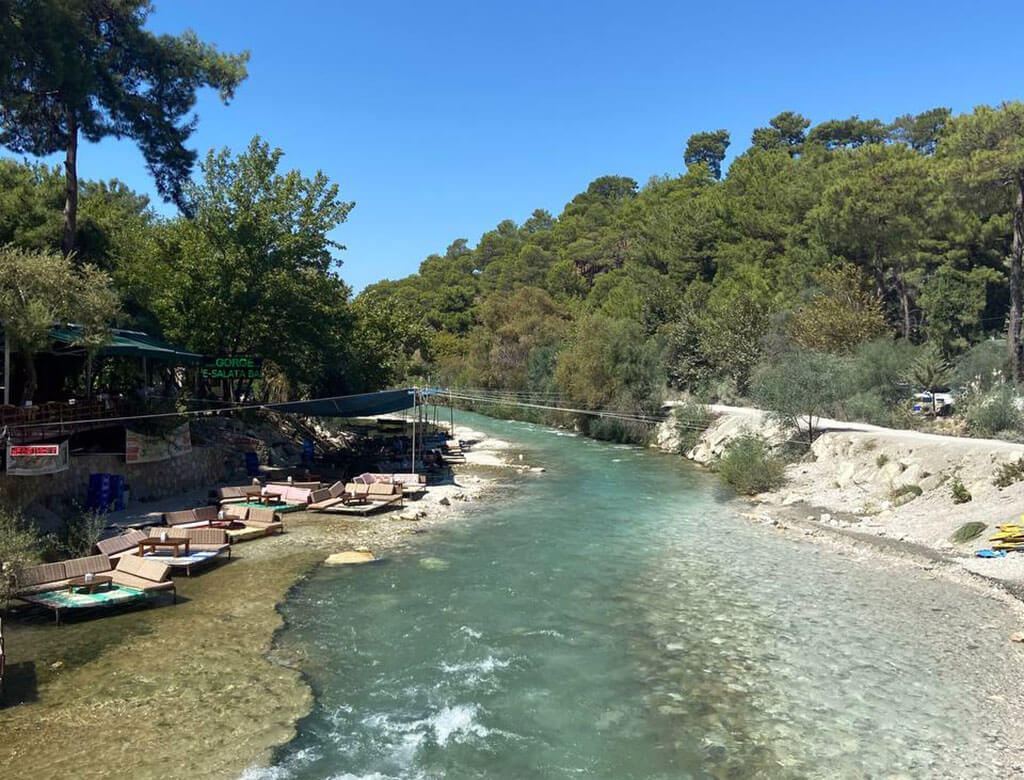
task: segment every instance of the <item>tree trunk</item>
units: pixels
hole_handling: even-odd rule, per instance
[[[20,350],[23,356],[25,375],[22,398],[22,406],[27,401],[32,401],[37,387],[37,374],[34,359],[34,355],[31,349],[27,348]]]
[[[66,110],[67,118],[68,142],[66,152],[65,167],[66,171],[65,194],[66,198],[63,214],[63,225],[62,250],[65,257],[71,254],[74,249],[77,221],[78,194],[77,159],[78,133],[78,123],[73,110],[68,106]]]
[[[903,338],[909,340],[911,333],[911,325],[910,302],[906,284],[902,274],[898,274],[896,278],[897,288],[899,293],[903,318]]]
[[[1020,348],[1019,348],[1022,312],[1022,254],[1024,254],[1024,174],[1017,179],[1017,195],[1013,213],[1013,236],[1010,260],[1010,306],[1007,336],[1008,357],[1011,375],[1015,380],[1021,378]]]

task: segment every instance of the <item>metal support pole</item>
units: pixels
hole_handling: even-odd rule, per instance
[[[414,389],[412,428],[411,466],[411,472],[416,474],[416,423],[417,401],[417,391]]]
[[[10,404],[10,386],[11,382],[10,369],[10,350],[9,339],[5,328],[4,339],[4,360],[3,364],[4,382],[4,387],[3,402],[6,406]]]

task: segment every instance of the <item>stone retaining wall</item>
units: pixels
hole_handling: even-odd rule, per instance
[[[72,455],[69,470],[58,474],[35,476],[0,476],[0,502],[22,508],[36,501],[56,510],[58,504],[85,504],[90,473],[106,473],[123,475],[133,501],[148,501],[184,492],[223,480],[229,470],[229,455],[223,449],[212,447],[194,447],[189,453],[163,461],[137,464],[125,464],[123,455],[117,454]]]

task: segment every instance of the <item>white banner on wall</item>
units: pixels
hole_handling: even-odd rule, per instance
[[[181,426],[161,436],[152,436],[143,434],[126,429],[125,458],[127,464],[152,462],[166,460],[191,451],[190,424],[186,422]]]

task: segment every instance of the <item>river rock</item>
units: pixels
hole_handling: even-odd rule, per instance
[[[344,551],[330,555],[324,562],[328,565],[353,565],[373,562],[377,560],[374,554],[368,550],[352,550]]]
[[[430,570],[445,570],[449,568],[450,564],[446,560],[434,557],[426,557],[419,560],[420,567]]]
[[[1019,631],[1012,634],[1010,638],[1011,641],[1017,643],[1024,643],[1024,632]]]

